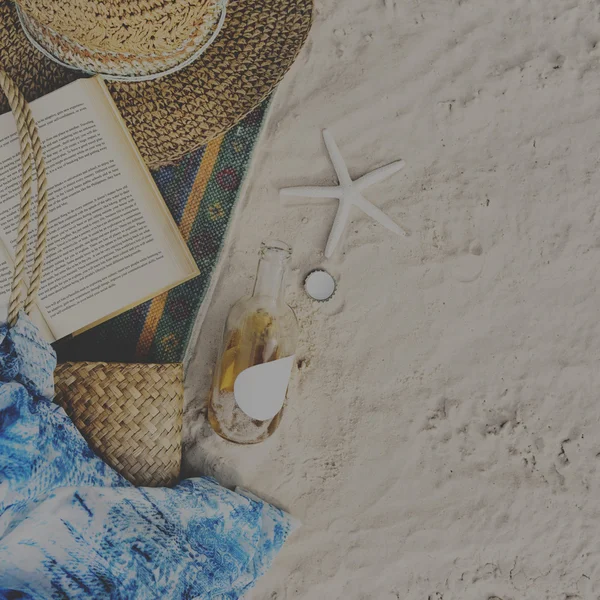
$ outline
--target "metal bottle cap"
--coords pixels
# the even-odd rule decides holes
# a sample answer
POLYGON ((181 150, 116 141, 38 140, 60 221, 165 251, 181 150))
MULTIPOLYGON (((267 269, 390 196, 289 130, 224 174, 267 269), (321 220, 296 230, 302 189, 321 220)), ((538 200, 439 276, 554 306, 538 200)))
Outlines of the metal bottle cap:
POLYGON ((321 302, 325 302, 331 299, 335 293, 336 289, 336 283, 334 279, 327 271, 320 269, 315 269, 306 276, 304 283, 304 287, 307 294, 313 300, 321 302))

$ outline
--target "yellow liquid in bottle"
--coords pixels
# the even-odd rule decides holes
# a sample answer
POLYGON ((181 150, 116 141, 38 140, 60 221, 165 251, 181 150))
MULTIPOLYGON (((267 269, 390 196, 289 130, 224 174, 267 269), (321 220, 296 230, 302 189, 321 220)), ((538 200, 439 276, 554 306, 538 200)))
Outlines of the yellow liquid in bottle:
POLYGON ((277 427, 281 419, 283 409, 274 417, 266 422, 252 419, 237 407, 234 395, 234 383, 239 374, 246 369, 256 365, 277 360, 280 356, 280 350, 277 341, 277 326, 273 319, 267 312, 260 310, 246 316, 241 328, 231 332, 220 360, 219 380, 213 383, 208 409, 208 415, 211 426, 221 437, 239 443, 256 443, 268 438, 277 427))

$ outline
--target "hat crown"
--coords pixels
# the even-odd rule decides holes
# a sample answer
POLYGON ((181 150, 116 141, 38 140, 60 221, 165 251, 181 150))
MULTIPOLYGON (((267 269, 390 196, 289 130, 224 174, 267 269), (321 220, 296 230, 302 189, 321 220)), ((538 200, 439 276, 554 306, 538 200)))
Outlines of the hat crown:
POLYGON ((140 56, 152 56, 172 53, 183 47, 197 36, 204 23, 207 13, 214 7, 218 0, 60 0, 16 0, 27 16, 39 25, 50 29, 56 34, 89 50, 130 54, 140 56))

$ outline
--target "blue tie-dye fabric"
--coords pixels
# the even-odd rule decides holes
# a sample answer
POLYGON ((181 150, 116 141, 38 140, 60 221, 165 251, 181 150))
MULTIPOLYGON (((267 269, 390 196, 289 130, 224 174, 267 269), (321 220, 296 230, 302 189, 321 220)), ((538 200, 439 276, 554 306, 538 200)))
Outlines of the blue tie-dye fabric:
POLYGON ((295 524, 288 515, 249 494, 229 491, 208 478, 189 479, 173 488, 136 488, 96 457, 63 410, 49 400, 53 395, 53 376, 56 360, 52 347, 42 340, 35 326, 23 314, 13 329, 0 324, 0 599, 155 599, 207 599, 230 600, 240 598, 269 566, 295 524))

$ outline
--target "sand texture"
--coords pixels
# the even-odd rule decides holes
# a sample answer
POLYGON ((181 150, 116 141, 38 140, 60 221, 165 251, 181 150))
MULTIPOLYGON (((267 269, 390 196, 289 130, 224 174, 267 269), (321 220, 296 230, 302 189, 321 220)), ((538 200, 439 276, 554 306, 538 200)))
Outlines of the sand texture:
POLYGON ((220 278, 188 367, 185 469, 187 474, 211 473, 227 486, 240 485, 286 509, 304 522, 253 593, 254 600, 597 600, 600 596, 600 301, 598 294, 600 255, 600 3, 594 0, 319 0, 311 38, 277 95, 247 191, 238 212, 220 278), (278 237, 294 247, 286 297, 302 323, 301 341, 286 414, 276 435, 257 447, 235 447, 211 433, 202 412, 221 331, 231 303, 251 290, 260 242, 278 237), (336 204, 288 208, 279 203, 278 188, 296 185, 331 185, 337 183, 320 132, 330 128, 354 178, 398 158, 407 161, 403 171, 366 191, 366 197, 413 233, 409 238, 397 237, 356 209, 332 260, 322 256, 336 204), (310 303, 300 288, 305 273, 320 265, 339 280, 335 298, 324 306, 310 303))

